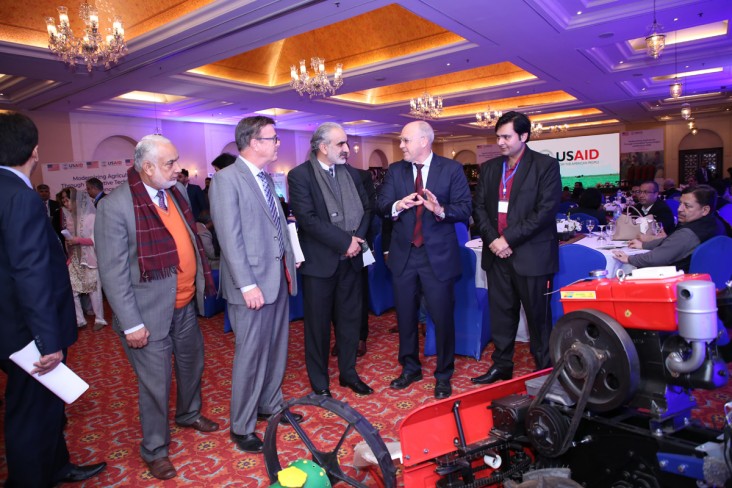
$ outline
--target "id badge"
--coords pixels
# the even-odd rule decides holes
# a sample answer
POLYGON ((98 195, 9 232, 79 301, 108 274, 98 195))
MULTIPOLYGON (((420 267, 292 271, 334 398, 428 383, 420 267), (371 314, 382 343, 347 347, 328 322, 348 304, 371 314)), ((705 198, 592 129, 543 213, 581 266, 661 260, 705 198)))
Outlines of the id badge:
POLYGON ((507 213, 509 204, 508 200, 499 200, 498 205, 498 212, 501 213, 507 213))

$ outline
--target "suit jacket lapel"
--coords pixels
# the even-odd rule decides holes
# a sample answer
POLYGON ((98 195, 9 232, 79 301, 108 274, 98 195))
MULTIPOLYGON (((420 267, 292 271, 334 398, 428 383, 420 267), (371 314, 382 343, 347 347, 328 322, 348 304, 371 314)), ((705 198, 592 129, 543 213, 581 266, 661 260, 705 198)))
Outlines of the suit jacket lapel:
POLYGON ((441 180, 440 176, 444 166, 441 161, 439 156, 433 154, 433 157, 429 169, 429 173, 427 183, 424 187, 428 189, 434 193, 434 190, 437 186, 441 180))
MULTIPOLYGON (((266 201, 261 188, 256 180, 256 178, 252 173, 246 163, 242 159, 237 159, 236 164, 239 171, 242 176, 245 183, 258 201, 262 209, 272 222, 274 224, 268 203, 266 201)), ((269 184, 269 178, 267 178, 268 182, 269 184)))

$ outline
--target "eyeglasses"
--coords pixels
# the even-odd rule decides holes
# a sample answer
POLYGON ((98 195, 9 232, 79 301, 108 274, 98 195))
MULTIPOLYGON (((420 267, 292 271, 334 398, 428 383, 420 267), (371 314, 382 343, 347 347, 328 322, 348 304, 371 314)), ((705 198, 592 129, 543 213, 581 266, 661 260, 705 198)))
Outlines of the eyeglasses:
POLYGON ((274 144, 277 144, 280 140, 278 136, 276 135, 272 137, 258 137, 254 139, 259 140, 269 140, 273 141, 274 144))

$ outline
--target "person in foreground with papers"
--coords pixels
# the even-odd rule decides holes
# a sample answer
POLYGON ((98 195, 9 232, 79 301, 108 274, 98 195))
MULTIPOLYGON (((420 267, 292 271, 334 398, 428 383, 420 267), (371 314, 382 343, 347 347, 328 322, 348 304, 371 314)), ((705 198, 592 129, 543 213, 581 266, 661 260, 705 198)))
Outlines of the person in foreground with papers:
POLYGON ((38 131, 32 120, 18 112, 0 113, 0 297, 0 315, 3 319, 0 328, 0 367, 8 377, 5 398, 5 441, 8 476, 5 487, 49 487, 61 482, 75 482, 85 480, 103 471, 107 463, 80 466, 70 463, 63 431, 65 417, 63 401, 38 381, 34 375, 43 375, 55 369, 62 361, 66 351, 77 339, 73 297, 64 253, 60 242, 48 219, 45 207, 39 195, 32 188, 30 176, 38 164, 38 131), (41 355, 30 375, 9 359, 11 354, 25 347, 31 340, 35 343, 41 355))
POLYGON ((638 239, 634 239, 629 242, 629 248, 651 250, 643 254, 630 255, 618 250, 612 252, 615 258, 625 264, 630 264, 639 268, 672 265, 688 273, 693 251, 702 243, 718 235, 725 235, 727 231, 722 220, 715 211, 716 191, 708 185, 700 185, 693 187, 687 187, 682 192, 678 214, 679 225, 673 234, 665 238, 643 242, 638 239))
POLYGON ((204 295, 212 295, 216 292, 209 265, 200 239, 195 232, 196 227, 185 189, 176 179, 180 171, 178 151, 170 140, 159 135, 149 135, 142 138, 135 149, 134 166, 127 171, 128 181, 119 186, 100 202, 97 211, 94 231, 99 270, 106 296, 115 315, 113 326, 118 333, 124 349, 138 379, 140 417, 143 437, 139 452, 154 478, 169 479, 178 475, 168 455, 170 436, 168 417, 174 355, 177 392, 175 421, 177 425, 206 433, 218 430, 218 424, 202 415, 201 380, 204 367, 204 344, 197 318, 197 310, 203 310, 204 295))

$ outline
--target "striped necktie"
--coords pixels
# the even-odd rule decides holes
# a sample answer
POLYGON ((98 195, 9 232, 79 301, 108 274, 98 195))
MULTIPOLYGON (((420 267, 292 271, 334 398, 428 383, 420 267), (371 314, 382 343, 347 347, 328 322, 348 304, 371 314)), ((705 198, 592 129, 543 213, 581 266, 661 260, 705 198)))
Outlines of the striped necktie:
POLYGON ((261 180, 266 200, 269 207, 270 213, 274 221, 277 231, 280 250, 280 255, 284 255, 284 246, 282 229, 278 210, 269 185, 265 172, 262 171, 256 175, 261 180))
MULTIPOLYGON (((424 211, 424 205, 420 205, 415 207, 415 214, 416 220, 413 232, 412 244, 416 247, 421 247, 424 242, 422 231, 422 218, 424 211)), ((422 196, 424 191, 423 184, 422 169, 424 165, 414 163, 417 173, 415 180, 415 192, 422 196)))

